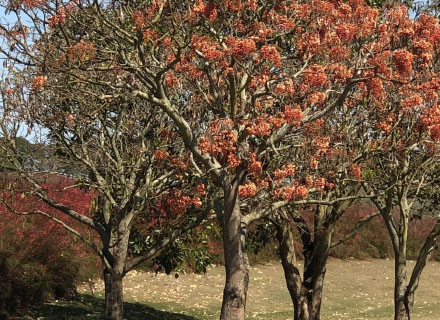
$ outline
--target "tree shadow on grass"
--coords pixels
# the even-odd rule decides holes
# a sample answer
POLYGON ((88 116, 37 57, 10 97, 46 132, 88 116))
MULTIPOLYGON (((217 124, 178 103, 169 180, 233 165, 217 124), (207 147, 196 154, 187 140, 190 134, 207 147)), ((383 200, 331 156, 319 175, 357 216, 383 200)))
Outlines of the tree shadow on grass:
MULTIPOLYGON (((89 295, 80 295, 77 301, 59 302, 45 305, 38 313, 38 319, 51 320, 94 320, 103 319, 104 305, 104 300, 100 298, 89 295)), ((173 313, 157 310, 146 305, 145 304, 124 302, 124 319, 131 320, 146 320, 198 320, 197 318, 177 313, 173 313)))

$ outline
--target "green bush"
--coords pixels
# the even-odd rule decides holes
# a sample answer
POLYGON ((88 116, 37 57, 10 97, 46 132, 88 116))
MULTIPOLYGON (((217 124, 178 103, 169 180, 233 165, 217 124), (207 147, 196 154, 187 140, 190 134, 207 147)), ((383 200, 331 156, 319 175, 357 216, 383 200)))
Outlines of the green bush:
POLYGON ((76 292, 76 283, 78 279, 78 273, 79 267, 77 262, 73 261, 69 261, 64 257, 55 257, 50 260, 50 264, 43 264, 35 260, 31 261, 24 259, 18 259, 9 252, 2 251, 0 254, 0 319, 7 319, 10 314, 19 313, 26 310, 31 307, 37 306, 50 299, 72 298, 76 292))

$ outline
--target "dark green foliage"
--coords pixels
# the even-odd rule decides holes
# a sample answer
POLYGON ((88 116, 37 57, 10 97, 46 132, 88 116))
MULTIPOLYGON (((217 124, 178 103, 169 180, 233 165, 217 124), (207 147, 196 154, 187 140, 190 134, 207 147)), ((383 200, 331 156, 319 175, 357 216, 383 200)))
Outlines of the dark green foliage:
POLYGON ((173 271, 185 273, 189 270, 198 273, 206 273, 208 267, 212 262, 212 258, 210 251, 208 235, 204 229, 200 228, 193 231, 178 239, 169 247, 153 260, 154 269, 157 271, 163 271, 169 274, 173 271))
POLYGON ((1 251, 0 254, 0 319, 7 319, 9 315, 22 312, 27 309, 41 304, 49 299, 54 299, 73 298, 76 294, 76 283, 78 279, 79 264, 62 257, 52 258, 50 264, 44 264, 34 260, 23 260, 16 257, 9 252, 1 251))
POLYGON ((272 223, 270 222, 263 222, 265 223, 260 223, 250 230, 248 234, 247 249, 248 253, 258 255, 263 248, 271 242, 276 231, 272 223))

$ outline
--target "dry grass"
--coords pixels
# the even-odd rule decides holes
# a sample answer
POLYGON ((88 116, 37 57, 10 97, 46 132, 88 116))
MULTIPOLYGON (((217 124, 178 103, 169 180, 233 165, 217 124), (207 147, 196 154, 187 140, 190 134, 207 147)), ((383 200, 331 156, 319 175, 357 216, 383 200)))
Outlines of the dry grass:
MULTIPOLYGON (((322 319, 334 320, 339 319, 392 319, 393 271, 393 260, 372 260, 368 261, 331 259, 328 264, 322 312, 322 319)), ((126 301, 144 303, 154 308, 168 312, 186 314, 202 319, 218 319, 224 282, 224 272, 222 267, 215 267, 210 269, 206 275, 181 275, 177 278, 173 275, 156 274, 148 272, 130 272, 124 281, 124 297, 126 301)), ((291 302, 284 281, 283 271, 279 264, 273 263, 251 268, 247 313, 248 319, 291 319, 291 302)), ((435 320, 440 319, 440 262, 430 262, 425 269, 416 298, 413 315, 413 319, 435 320)), ((96 286, 97 292, 102 295, 103 284, 99 281, 96 286)), ((83 285, 81 291, 85 293, 90 293, 89 286, 83 285)), ((414 263, 410 262, 408 266, 412 267, 414 263)))

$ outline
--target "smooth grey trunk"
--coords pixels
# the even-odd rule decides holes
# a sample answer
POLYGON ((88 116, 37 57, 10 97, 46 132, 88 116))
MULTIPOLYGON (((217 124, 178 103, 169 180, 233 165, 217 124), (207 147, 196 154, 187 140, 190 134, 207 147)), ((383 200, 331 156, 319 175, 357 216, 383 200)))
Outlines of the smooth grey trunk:
POLYGON ((249 262, 244 247, 245 228, 242 224, 238 197, 237 193, 238 185, 231 188, 225 188, 224 207, 222 220, 223 230, 223 240, 226 275, 226 281, 223 293, 223 299, 220 320, 244 320, 247 294, 249 279, 249 262))
POLYGON ((305 252, 304 259, 304 286, 306 287, 309 310, 309 320, 319 320, 320 316, 322 300, 322 294, 326 270, 326 265, 330 247, 329 239, 328 238, 330 235, 326 232, 322 230, 315 234, 312 252, 305 252))

